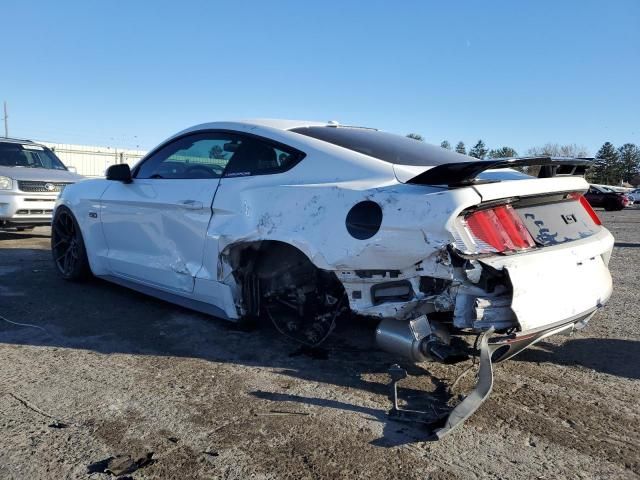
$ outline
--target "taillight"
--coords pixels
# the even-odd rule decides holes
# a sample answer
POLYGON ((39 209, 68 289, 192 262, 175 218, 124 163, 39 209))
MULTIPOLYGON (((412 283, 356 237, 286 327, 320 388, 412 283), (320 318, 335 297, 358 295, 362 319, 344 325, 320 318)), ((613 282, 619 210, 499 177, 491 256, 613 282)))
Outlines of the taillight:
POLYGON ((478 252, 500 252, 524 250, 536 246, 535 241, 516 212, 511 205, 503 205, 489 209, 477 211, 467 216, 464 220, 472 239, 478 248, 478 252))
POLYGON ((598 216, 591 206, 587 199, 581 194, 577 193, 573 193, 568 197, 573 199, 578 200, 582 206, 584 208, 596 225, 602 225, 602 223, 598 216))

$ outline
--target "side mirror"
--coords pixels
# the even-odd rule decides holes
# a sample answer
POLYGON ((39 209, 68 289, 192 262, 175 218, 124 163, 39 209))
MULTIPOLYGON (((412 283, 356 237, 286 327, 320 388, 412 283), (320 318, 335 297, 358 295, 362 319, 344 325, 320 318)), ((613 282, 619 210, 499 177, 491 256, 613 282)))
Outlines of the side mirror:
POLYGON ((120 181, 124 183, 131 183, 132 181, 131 171, 128 164, 117 164, 111 166, 107 168, 106 173, 106 179, 111 180, 120 181))
POLYGON ((75 166, 68 166, 66 167, 69 172, 73 173, 77 173, 77 170, 75 166))

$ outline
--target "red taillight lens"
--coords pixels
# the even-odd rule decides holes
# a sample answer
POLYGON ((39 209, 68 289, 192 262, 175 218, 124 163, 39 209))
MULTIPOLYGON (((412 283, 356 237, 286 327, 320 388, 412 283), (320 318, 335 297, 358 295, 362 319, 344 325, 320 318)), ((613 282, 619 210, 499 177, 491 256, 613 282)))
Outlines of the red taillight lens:
POLYGON ((530 248, 535 246, 535 242, 531 235, 514 209, 509 205, 504 205, 490 209, 478 211, 468 216, 465 220, 471 232, 475 237, 491 247, 495 252, 503 252, 511 250, 520 250, 530 248))
POLYGON ((596 225, 602 225, 602 223, 598 216, 591 206, 587 199, 583 195, 578 193, 570 194, 570 198, 578 200, 583 207, 587 212, 596 225))

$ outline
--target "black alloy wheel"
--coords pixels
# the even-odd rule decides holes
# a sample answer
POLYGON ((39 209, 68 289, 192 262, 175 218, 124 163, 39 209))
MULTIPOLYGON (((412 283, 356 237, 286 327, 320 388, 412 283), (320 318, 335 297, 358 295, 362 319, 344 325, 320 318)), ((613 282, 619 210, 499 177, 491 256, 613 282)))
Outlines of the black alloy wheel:
POLYGON ((78 280, 86 277, 89 272, 88 262, 82 236, 78 224, 70 210, 65 207, 60 207, 57 211, 52 223, 51 242, 53 259, 57 270, 64 279, 71 280, 78 280))

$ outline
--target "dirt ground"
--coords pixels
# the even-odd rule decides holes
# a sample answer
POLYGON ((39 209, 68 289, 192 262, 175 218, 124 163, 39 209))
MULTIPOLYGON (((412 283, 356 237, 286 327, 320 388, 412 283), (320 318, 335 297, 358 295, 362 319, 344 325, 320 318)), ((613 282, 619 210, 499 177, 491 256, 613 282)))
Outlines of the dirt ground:
MULTIPOLYGON (((596 315, 587 329, 571 337, 555 337, 511 361, 498 365, 493 395, 466 424, 441 442, 429 442, 424 428, 388 420, 388 366, 398 359, 375 350, 370 326, 344 324, 318 355, 300 354, 298 347, 266 327, 246 333, 223 321, 198 314, 98 280, 82 284, 65 283, 55 275, 50 258, 48 228, 39 228, 30 233, 0 233, 0 314, 8 320, 38 327, 14 325, 0 319, 0 479, 114 478, 106 473, 87 473, 87 465, 117 455, 141 456, 152 451, 154 462, 130 474, 135 479, 419 478, 424 479, 639 478, 640 462, 640 208, 616 212, 599 212, 617 239, 611 263, 616 288, 608 306, 596 315)), ((413 405, 429 403, 428 393, 453 380, 467 365, 445 366, 428 364, 414 368, 401 393, 413 405)), ((468 375, 457 390, 470 390, 474 376, 468 375)))

